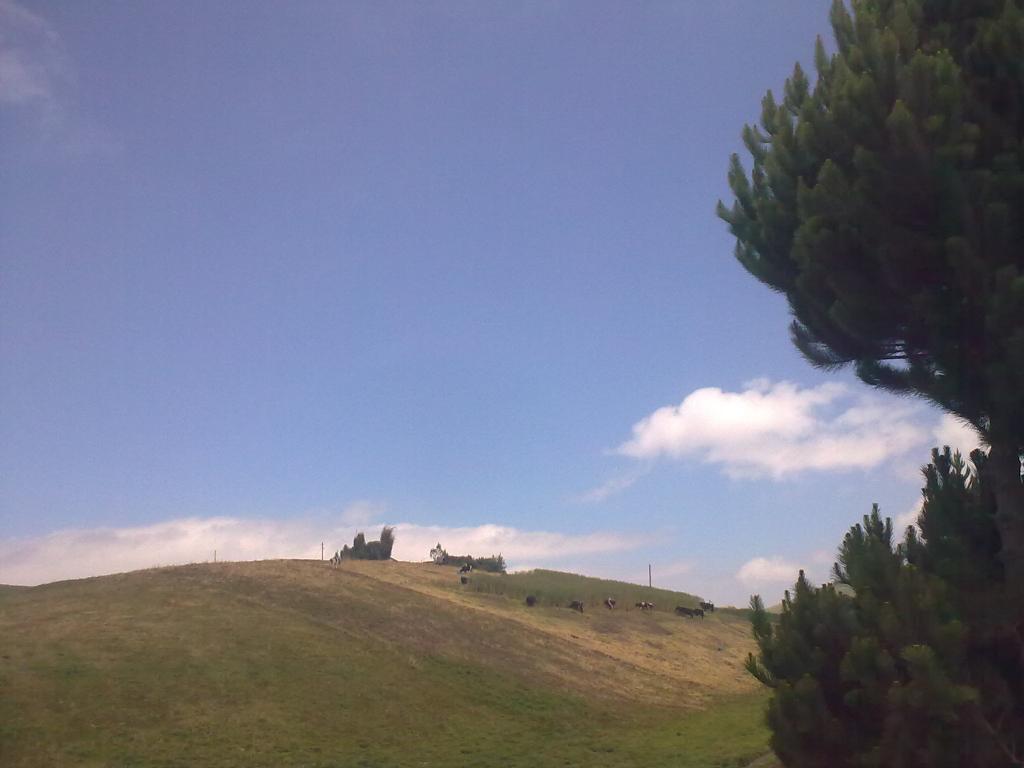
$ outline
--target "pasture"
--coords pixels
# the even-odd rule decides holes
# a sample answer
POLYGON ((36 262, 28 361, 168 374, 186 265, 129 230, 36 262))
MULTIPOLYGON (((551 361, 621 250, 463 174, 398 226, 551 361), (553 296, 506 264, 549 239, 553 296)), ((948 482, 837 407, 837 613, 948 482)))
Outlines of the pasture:
POLYGON ((761 715, 765 698, 739 666, 751 646, 747 625, 734 617, 707 618, 703 623, 638 612, 578 613, 552 606, 526 607, 518 597, 474 592, 459 585, 455 569, 395 562, 349 562, 336 569, 317 561, 196 564, 0 592, 0 764, 6 766, 382 766, 742 766, 766 752, 767 734, 761 715))
POLYGON ((500 595, 521 600, 531 594, 536 596, 539 605, 565 606, 572 600, 582 600, 587 608, 594 609, 601 607, 606 597, 613 596, 617 601, 617 609, 631 608, 638 602, 644 600, 654 603, 657 611, 672 612, 675 606, 681 604, 691 607, 698 605, 699 597, 685 593, 575 574, 541 569, 505 574, 474 572, 468 588, 478 593, 500 595))

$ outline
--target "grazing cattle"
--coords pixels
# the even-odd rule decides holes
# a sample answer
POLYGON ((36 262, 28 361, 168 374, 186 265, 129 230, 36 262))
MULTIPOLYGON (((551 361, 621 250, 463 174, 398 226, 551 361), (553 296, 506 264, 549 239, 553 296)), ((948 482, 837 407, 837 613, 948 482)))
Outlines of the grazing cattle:
POLYGON ((616 600, 608 596, 604 602, 604 604, 609 610, 614 609, 616 604, 616 600))
POLYGON ((333 567, 339 566, 341 561, 340 553, 336 553, 330 558, 330 562, 333 567))
POLYGON ((459 573, 462 574, 468 573, 472 571, 473 567, 472 565, 467 563, 462 566, 459 570, 459 573))
POLYGON ((635 605, 642 610, 653 610, 655 606, 654 602, 644 601, 638 601, 635 605))
POLYGON ((700 607, 703 611, 708 612, 714 612, 715 608, 714 604, 710 602, 701 602, 700 607))
POLYGON ((583 613, 584 607, 584 603, 579 600, 574 600, 570 602, 568 607, 573 610, 577 610, 581 613, 583 613))
POLYGON ((525 599, 526 605, 529 607, 534 607, 536 603, 537 599, 534 595, 528 595, 525 599))
POLYGON ((460 583, 464 585, 468 583, 468 578, 465 576, 461 576, 460 579, 460 583))
POLYGON ((684 606, 677 606, 675 609, 675 613, 681 616, 685 616, 691 618, 694 616, 695 610, 684 606))

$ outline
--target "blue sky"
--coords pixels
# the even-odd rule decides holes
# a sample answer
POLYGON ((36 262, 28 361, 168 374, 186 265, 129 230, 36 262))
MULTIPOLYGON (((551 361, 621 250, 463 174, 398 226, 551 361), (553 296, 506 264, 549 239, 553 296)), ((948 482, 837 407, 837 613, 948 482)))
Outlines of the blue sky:
POLYGON ((319 556, 319 542, 339 548, 358 526, 398 523, 400 554, 422 560, 425 541, 504 552, 514 567, 551 566, 640 580, 652 562, 657 580, 725 602, 744 602, 751 592, 778 593, 801 564, 823 577, 844 531, 877 501, 888 514, 905 517, 919 498, 917 471, 934 442, 970 438, 924 404, 882 397, 847 376, 816 373, 790 347, 786 302, 748 276, 732 258, 733 240, 713 213, 743 124, 757 118, 765 89, 779 87, 797 59, 809 60, 817 33, 827 36, 827 3, 565 2, 42 3, 0 0, 0 581, 22 583, 208 557, 319 556))

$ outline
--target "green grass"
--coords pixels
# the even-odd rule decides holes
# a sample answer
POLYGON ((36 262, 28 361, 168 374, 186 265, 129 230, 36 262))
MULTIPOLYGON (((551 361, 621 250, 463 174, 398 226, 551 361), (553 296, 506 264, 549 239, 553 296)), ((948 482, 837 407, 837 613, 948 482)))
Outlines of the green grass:
POLYGON ((763 694, 719 697, 705 710, 689 710, 625 697, 591 695, 603 681, 583 679, 599 658, 588 659, 580 648, 561 647, 514 623, 374 578, 373 571, 335 571, 308 563, 258 563, 191 566, 54 584, 30 589, 0 591, 0 765, 9 768, 28 766, 339 766, 740 766, 766 751, 767 733, 762 723, 763 694), (551 669, 570 669, 569 676, 552 675, 551 669))
POLYGON ((654 602, 656 611, 673 612, 677 605, 696 607, 701 598, 687 593, 643 586, 635 584, 555 571, 537 569, 509 574, 472 573, 466 588, 479 593, 501 595, 523 601, 527 595, 536 596, 539 605, 566 606, 571 600, 582 600, 587 607, 597 608, 602 606, 605 599, 610 596, 616 600, 618 608, 631 608, 639 601, 654 602))
POLYGON ((713 708, 642 730, 636 730, 630 738, 622 739, 619 748, 623 754, 633 755, 638 765, 673 766, 680 768, 719 768, 746 766, 753 760, 765 755, 768 732, 763 723, 767 696, 760 694, 719 701, 713 708))

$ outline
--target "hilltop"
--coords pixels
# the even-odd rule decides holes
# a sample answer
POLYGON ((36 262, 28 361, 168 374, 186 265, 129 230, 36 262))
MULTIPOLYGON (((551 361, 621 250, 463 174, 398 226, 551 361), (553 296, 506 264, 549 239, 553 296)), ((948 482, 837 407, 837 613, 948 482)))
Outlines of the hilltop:
MULTIPOLYGON (((528 609, 517 595, 460 585, 455 569, 429 564, 350 561, 337 568, 311 560, 186 565, 19 589, 0 589, 0 688, 0 763, 6 766, 64 765, 211 766, 654 765, 737 765, 766 751, 767 733, 760 720, 764 699, 741 665, 753 645, 742 617, 715 612, 702 621, 682 619, 666 612, 590 607, 582 614, 549 604, 528 609)), ((581 577, 544 571, 545 583, 556 589, 581 577)))

